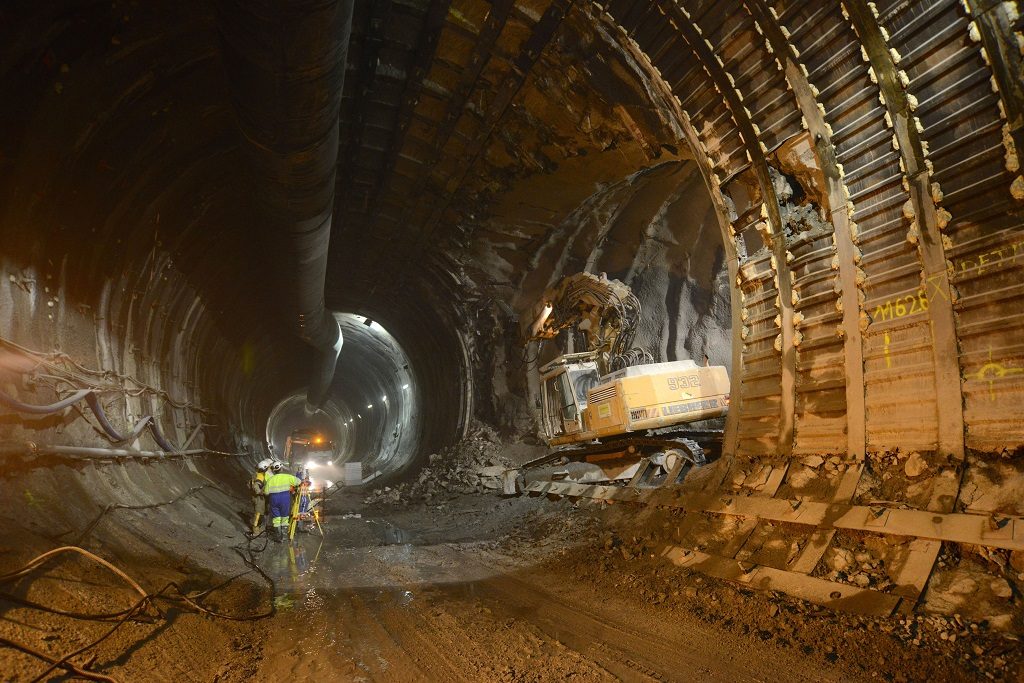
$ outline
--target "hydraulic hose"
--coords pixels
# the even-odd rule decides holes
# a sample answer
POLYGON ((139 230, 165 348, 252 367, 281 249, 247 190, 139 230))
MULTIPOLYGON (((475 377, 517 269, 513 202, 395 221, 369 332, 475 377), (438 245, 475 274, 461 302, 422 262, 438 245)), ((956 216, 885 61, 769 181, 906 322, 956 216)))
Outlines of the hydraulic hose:
POLYGON ((18 412, 45 415, 57 413, 87 397, 94 392, 90 390, 82 390, 76 392, 70 396, 51 404, 41 405, 28 404, 20 401, 10 396, 4 392, 0 391, 0 403, 1 403, 18 412))
POLYGON ((90 390, 80 390, 68 397, 52 404, 42 405, 26 404, 0 390, 0 403, 18 412, 45 415, 57 413, 80 401, 85 400, 87 404, 110 439, 116 443, 130 442, 138 438, 147 427, 150 431, 154 440, 165 452, 175 453, 179 450, 170 443, 162 433, 156 420, 150 415, 141 418, 127 435, 120 433, 109 421, 95 391, 90 390))

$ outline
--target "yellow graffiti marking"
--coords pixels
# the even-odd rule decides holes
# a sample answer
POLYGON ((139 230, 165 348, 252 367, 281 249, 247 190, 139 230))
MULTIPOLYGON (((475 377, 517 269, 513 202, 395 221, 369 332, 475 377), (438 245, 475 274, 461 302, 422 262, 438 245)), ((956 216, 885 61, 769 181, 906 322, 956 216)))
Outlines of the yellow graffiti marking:
POLYGON ((977 379, 988 382, 989 387, 990 399, 994 402, 996 399, 994 391, 994 383, 997 378, 1024 373, 1024 368, 1019 368, 1007 367, 1002 364, 992 360, 992 351, 990 347, 989 354, 989 362, 983 365, 975 375, 977 379))
POLYGON ((1014 265, 1018 263, 1018 258, 1024 254, 1024 241, 1012 242, 972 258, 963 258, 955 264, 949 264, 947 271, 951 280, 957 272, 962 276, 971 271, 976 271, 977 275, 981 275, 997 264, 1004 262, 1014 265))
POLYGON ((890 341, 890 336, 887 331, 884 335, 884 352, 886 363, 886 367, 891 369, 892 365, 889 350, 890 341))
POLYGON ((873 322, 882 322, 924 312, 929 309, 929 298, 923 289, 914 294, 896 297, 888 300, 876 306, 871 317, 873 322))
POLYGON ((928 283, 932 285, 932 287, 941 297, 947 301, 950 301, 949 296, 945 289, 940 286, 941 279, 943 278, 943 274, 936 274, 927 278, 928 283))

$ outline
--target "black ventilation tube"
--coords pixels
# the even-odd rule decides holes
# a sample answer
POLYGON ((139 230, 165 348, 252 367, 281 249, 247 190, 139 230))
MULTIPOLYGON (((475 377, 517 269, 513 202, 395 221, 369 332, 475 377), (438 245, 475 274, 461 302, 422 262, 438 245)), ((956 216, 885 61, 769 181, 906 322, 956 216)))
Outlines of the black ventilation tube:
POLYGON ((252 169, 254 216, 262 229, 281 297, 280 306, 288 325, 319 353, 307 394, 308 407, 317 408, 325 402, 342 343, 339 325, 324 305, 324 287, 332 220, 339 139, 339 118, 354 0, 221 0, 219 7, 224 60, 245 151, 252 169))

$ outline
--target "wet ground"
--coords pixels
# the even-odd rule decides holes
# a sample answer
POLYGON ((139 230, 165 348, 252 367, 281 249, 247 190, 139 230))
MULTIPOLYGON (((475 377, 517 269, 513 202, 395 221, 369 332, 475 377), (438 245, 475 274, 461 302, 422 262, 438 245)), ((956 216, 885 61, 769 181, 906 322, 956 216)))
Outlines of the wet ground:
MULTIPOLYGON (((278 583, 278 608, 258 671, 261 679, 366 681, 459 680, 539 681, 572 680, 844 681, 857 680, 912 680, 926 674, 934 680, 961 680, 969 674, 954 664, 928 667, 912 652, 900 661, 901 644, 856 622, 845 623, 823 618, 799 638, 793 615, 769 613, 771 602, 664 567, 648 553, 635 554, 616 541, 603 544, 600 513, 542 499, 504 499, 469 495, 440 508, 376 509, 337 505, 324 535, 302 536, 293 548, 271 544, 262 556, 278 583), (762 612, 741 624, 743 611, 762 612), (846 636, 859 625, 864 634, 846 636)), ((807 623, 801 607, 784 607, 807 623)))
POLYGON ((529 520, 535 501, 463 500, 458 513, 418 511, 384 515, 363 509, 361 517, 330 520, 325 537, 306 535, 293 547, 270 545, 265 563, 278 583, 278 614, 273 638, 264 651, 260 677, 329 680, 608 680, 623 679, 753 681, 768 680, 779 666, 802 680, 843 680, 842 672, 771 647, 734 642, 682 615, 674 623, 642 613, 628 590, 606 592, 585 583, 573 583, 547 565, 573 546, 576 523, 536 529, 546 540, 528 562, 518 554, 515 536, 532 536, 529 529, 514 527, 529 520))
MULTIPOLYGON (((147 623, 131 623, 75 661, 124 681, 554 681, 657 680, 680 681, 905 681, 1020 680, 1019 642, 998 634, 946 643, 928 622, 902 618, 871 619, 839 614, 788 598, 750 591, 672 566, 657 556, 659 533, 671 533, 671 512, 531 498, 504 499, 492 493, 448 496, 431 504, 365 506, 359 497, 341 493, 329 502, 323 534, 300 535, 292 545, 244 541, 242 515, 232 532, 229 524, 197 546, 194 555, 137 561, 137 548, 97 547, 152 592, 171 580, 192 591, 211 587, 246 567, 234 548, 246 549, 275 583, 273 595, 253 572, 210 595, 203 604, 228 615, 254 615, 274 604, 276 614, 260 621, 229 621, 164 604, 165 618, 147 623), (907 630, 920 644, 907 642, 907 630)), ((70 559, 6 590, 34 601, 92 613, 110 612, 132 603, 132 592, 103 569, 70 559)), ((0 601, 0 634, 57 658, 103 635, 111 623, 68 619, 0 601)), ((46 666, 0 645, 0 680, 33 680, 46 666)), ((9 569, 53 544, 27 535, 9 555, 0 553, 1 569, 9 569)), ((105 523, 104 536, 154 523, 140 512, 127 511, 105 523)))

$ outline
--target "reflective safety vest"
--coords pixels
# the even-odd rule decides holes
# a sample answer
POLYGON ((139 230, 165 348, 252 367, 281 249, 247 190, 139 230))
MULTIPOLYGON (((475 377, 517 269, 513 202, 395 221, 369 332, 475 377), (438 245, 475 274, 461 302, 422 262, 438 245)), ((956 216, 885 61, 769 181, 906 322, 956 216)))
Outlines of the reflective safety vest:
POLYGON ((254 476, 254 477, 250 482, 252 493, 257 496, 262 496, 264 492, 266 473, 262 471, 257 471, 254 476))
POLYGON ((266 479, 265 486, 265 491, 268 495, 287 491, 294 487, 298 487, 301 483, 299 479, 292 475, 287 473, 278 473, 270 476, 266 479))

